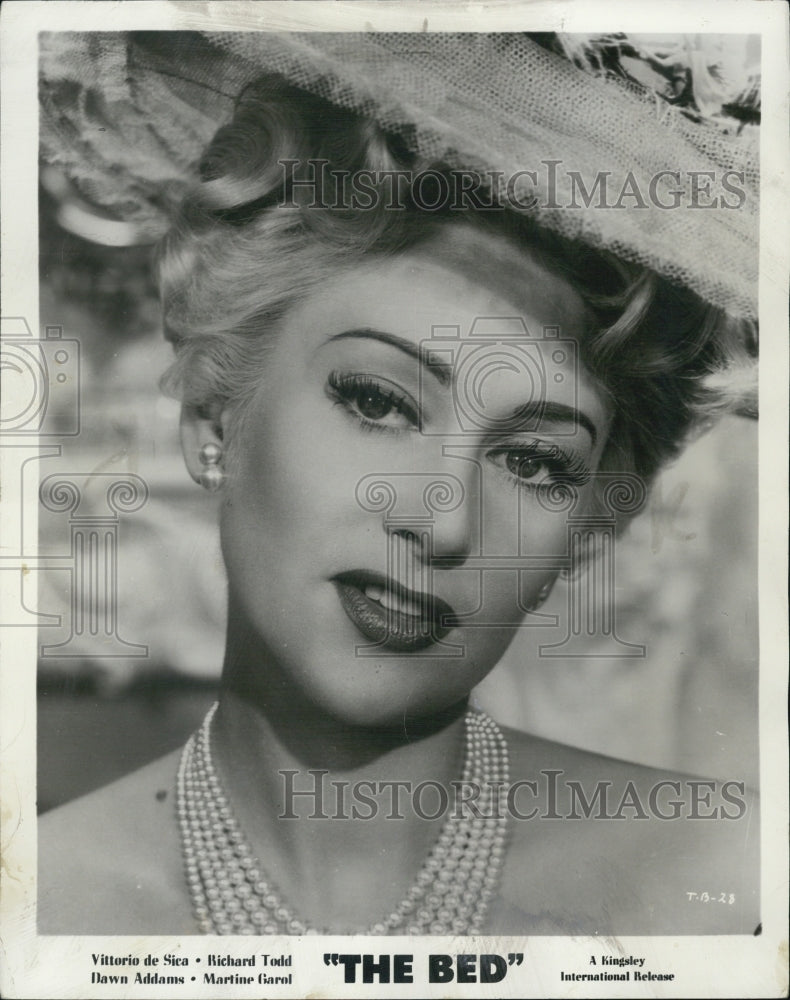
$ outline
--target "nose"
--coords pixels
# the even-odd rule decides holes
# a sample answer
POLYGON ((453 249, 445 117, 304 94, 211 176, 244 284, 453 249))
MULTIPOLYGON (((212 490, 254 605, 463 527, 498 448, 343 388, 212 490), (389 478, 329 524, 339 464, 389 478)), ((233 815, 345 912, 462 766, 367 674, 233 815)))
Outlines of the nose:
POLYGON ((477 484, 473 475, 459 476, 455 473, 408 477, 406 488, 410 496, 400 507, 400 516, 385 518, 385 532, 406 543, 422 564, 439 569, 448 569, 463 566, 471 554, 479 537, 479 508, 477 484))

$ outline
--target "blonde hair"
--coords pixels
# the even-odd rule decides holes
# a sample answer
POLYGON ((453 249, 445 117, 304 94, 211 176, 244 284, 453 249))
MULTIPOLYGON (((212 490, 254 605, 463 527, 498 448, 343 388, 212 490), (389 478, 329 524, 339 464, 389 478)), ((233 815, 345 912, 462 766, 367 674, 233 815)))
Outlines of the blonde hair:
POLYGON ((502 234, 570 282, 583 299, 589 315, 588 332, 580 346, 583 362, 607 389, 614 403, 614 417, 601 465, 602 470, 635 473, 648 485, 662 465, 677 453, 687 438, 725 411, 754 414, 756 334, 752 324, 731 318, 682 286, 673 285, 652 272, 542 229, 532 218, 507 208, 499 210, 428 211, 412 202, 401 211, 387 210, 385 197, 368 210, 347 208, 332 180, 345 171, 429 170, 452 174, 440 164, 417 163, 403 137, 384 133, 373 121, 266 76, 242 92, 233 121, 219 130, 203 157, 199 177, 157 255, 166 334, 175 345, 176 357, 162 384, 189 406, 208 411, 230 405, 240 414, 265 375, 267 347, 289 307, 330 275, 373 254, 398 254, 424 243, 442 227, 464 223, 502 234), (294 178, 304 181, 319 160, 329 164, 327 202, 338 207, 315 208, 300 185, 284 186, 283 159, 299 163, 294 178))

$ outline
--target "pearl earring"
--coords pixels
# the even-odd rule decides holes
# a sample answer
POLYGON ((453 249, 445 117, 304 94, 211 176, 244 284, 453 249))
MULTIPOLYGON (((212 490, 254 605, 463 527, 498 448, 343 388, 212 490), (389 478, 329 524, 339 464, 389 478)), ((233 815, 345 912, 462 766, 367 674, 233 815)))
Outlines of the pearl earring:
POLYGON ((546 582, 541 588, 535 598, 528 607, 528 611, 533 612, 535 611, 543 605, 549 596, 553 587, 555 580, 553 579, 546 582))
POLYGON ((205 468, 198 476, 198 480, 204 488, 213 493, 219 490, 223 484, 225 477, 224 473, 219 466, 223 454, 222 449, 218 444, 210 442, 201 446, 199 456, 200 462, 205 468))

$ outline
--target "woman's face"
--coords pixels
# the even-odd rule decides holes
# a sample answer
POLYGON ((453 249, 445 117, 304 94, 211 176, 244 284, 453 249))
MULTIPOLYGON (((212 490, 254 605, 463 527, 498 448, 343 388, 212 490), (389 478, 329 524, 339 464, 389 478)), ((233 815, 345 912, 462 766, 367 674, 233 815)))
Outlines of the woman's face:
POLYGON ((495 666, 540 590, 552 582, 566 550, 566 516, 547 504, 547 490, 562 479, 586 497, 606 439, 609 414, 604 392, 579 364, 575 341, 583 332, 583 304, 569 285, 526 256, 519 263, 517 284, 491 264, 487 246, 465 236, 474 270, 458 263, 457 245, 446 255, 441 241, 396 258, 376 259, 338 273, 288 313, 268 356, 265 379, 235 431, 235 459, 224 488, 220 531, 229 580, 231 628, 244 632, 244 671, 274 671, 278 687, 347 723, 370 725, 435 712, 459 702, 495 666))

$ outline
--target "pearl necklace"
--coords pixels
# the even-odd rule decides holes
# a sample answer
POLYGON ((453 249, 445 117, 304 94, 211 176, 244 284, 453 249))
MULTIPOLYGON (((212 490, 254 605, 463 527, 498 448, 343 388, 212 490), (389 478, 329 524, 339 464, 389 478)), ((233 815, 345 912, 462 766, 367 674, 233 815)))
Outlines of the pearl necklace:
POLYGON ((390 914, 361 932, 311 928, 286 904, 254 858, 229 805, 212 760, 210 730, 217 703, 208 712, 199 730, 190 737, 182 752, 177 781, 177 807, 186 877, 199 930, 208 934, 298 934, 363 933, 373 935, 396 934, 478 934, 490 901, 494 896, 505 851, 506 813, 503 807, 509 775, 507 744, 497 724, 485 713, 468 710, 465 719, 465 760, 461 782, 482 790, 471 807, 460 799, 454 804, 438 838, 406 896, 390 914))

